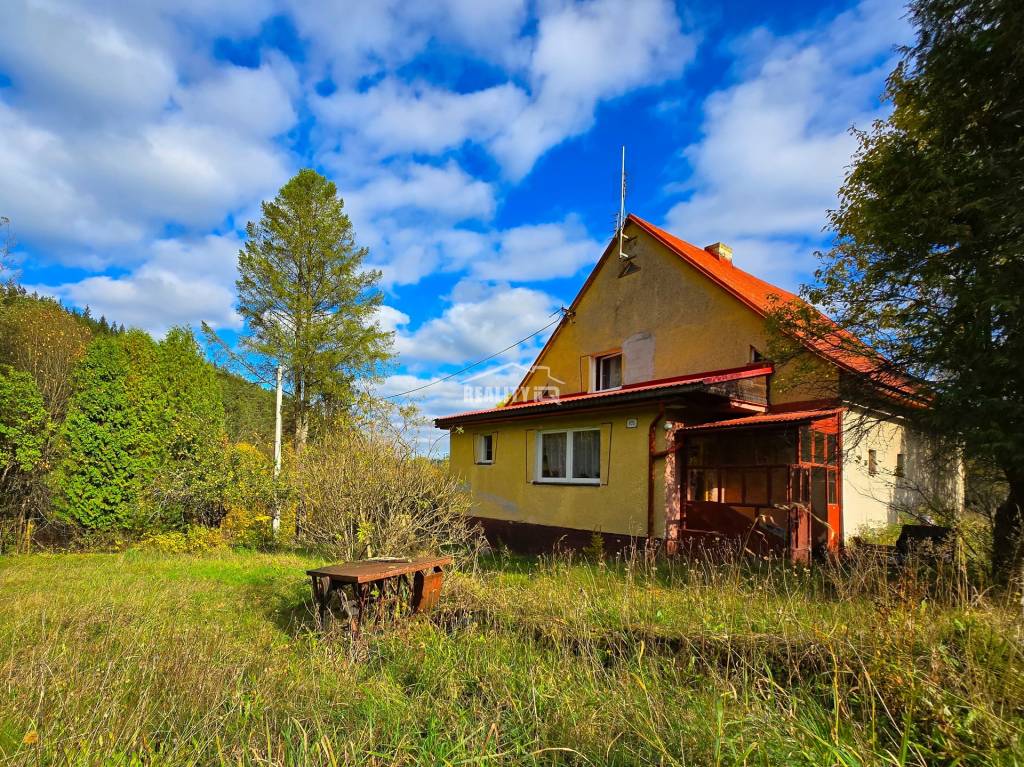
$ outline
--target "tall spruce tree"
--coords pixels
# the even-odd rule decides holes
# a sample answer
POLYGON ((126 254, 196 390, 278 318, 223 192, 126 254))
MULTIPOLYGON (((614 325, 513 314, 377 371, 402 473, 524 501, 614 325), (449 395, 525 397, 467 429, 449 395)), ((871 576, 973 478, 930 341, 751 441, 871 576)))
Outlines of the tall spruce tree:
MULTIPOLYGON (((927 406, 910 408, 905 413, 925 428, 958 441, 972 455, 996 465, 1007 481, 1009 495, 994 517, 993 568, 998 575, 1021 574, 1024 495, 1024 204, 1024 5, 1018 0, 914 0, 908 8, 917 36, 888 80, 886 96, 894 108, 890 117, 858 135, 861 145, 839 195, 839 207, 829 215, 836 240, 805 297, 825 310, 841 326, 870 343, 882 355, 866 380, 846 382, 865 391, 906 372, 917 378, 927 406)), ((788 336, 812 336, 820 343, 842 345, 850 341, 812 312, 781 310, 779 322, 788 336)))
POLYGON ((273 201, 263 203, 261 221, 247 223, 247 240, 239 255, 237 286, 240 310, 249 331, 241 343, 265 361, 268 377, 276 363, 285 367, 290 385, 295 450, 300 453, 307 440, 311 416, 315 411, 327 415, 348 409, 356 401, 355 381, 361 377, 378 375, 390 355, 391 334, 382 331, 374 319, 383 295, 376 288, 381 272, 361 268, 368 249, 357 246, 353 227, 334 183, 311 169, 303 169, 281 189, 273 201))

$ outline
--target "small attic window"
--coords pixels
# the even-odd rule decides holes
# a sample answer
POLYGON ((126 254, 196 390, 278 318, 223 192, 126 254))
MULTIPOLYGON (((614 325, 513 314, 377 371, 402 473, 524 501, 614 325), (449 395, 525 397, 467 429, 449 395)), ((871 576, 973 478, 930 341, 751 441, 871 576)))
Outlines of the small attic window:
POLYGON ((597 366, 596 371, 596 390, 608 390, 620 388, 622 385, 622 353, 616 353, 609 355, 603 356, 596 359, 597 366))
POLYGON ((751 345, 749 348, 750 351, 749 360, 750 363, 755 363, 764 361, 765 359, 764 355, 755 347, 751 345))

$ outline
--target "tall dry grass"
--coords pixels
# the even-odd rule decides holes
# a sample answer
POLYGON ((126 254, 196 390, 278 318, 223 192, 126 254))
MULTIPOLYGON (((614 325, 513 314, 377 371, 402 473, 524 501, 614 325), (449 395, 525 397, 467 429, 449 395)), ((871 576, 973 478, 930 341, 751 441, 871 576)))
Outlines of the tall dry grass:
POLYGON ((289 555, 158 556, 151 554, 12 557, 0 561, 0 691, 0 756, 10 763, 147 764, 889 764, 1016 764, 1024 758, 1024 648, 1017 614, 980 592, 965 599, 924 561, 896 574, 877 562, 799 570, 773 563, 698 560, 665 562, 641 552, 597 563, 564 556, 536 560, 497 555, 474 573, 456 573, 447 581, 440 608, 428 618, 369 626, 360 637, 315 634, 303 570, 315 561, 289 555))

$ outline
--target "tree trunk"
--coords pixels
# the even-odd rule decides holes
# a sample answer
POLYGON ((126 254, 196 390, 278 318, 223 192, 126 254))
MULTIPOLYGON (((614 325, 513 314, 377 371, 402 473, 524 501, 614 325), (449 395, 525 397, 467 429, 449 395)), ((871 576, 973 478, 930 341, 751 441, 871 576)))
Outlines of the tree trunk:
POLYGON ((1024 550, 1021 537, 1024 507, 1024 477, 1015 471, 1006 473, 1009 490, 1007 498, 996 510, 993 527, 992 564, 993 575, 997 583, 1015 588, 1021 588, 1022 564, 1024 560, 1024 550))

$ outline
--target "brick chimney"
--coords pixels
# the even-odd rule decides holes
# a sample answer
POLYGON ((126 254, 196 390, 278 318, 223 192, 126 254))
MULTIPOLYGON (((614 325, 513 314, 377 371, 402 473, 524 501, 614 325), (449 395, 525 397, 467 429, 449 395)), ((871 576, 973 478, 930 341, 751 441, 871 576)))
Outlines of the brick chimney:
POLYGON ((733 258, 733 252, 731 247, 721 242, 716 242, 705 247, 705 250, 720 260, 731 265, 733 258))

